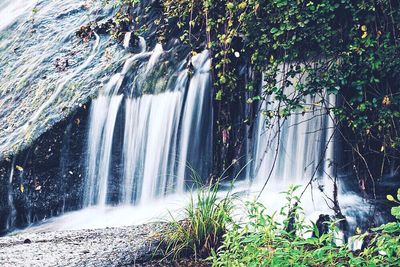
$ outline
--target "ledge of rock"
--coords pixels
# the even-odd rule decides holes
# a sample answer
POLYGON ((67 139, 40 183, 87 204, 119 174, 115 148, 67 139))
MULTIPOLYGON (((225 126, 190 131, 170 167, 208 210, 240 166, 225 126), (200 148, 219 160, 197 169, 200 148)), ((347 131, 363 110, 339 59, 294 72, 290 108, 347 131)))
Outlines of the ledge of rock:
POLYGON ((145 224, 147 225, 117 228, 110 228, 94 230, 63 231, 57 232, 24 232, 9 236, 0 239, 0 266, 6 267, 11 266, 94 266, 98 267, 105 266, 142 266, 156 258, 160 258, 160 253, 157 252, 157 247, 160 242, 161 235, 167 228, 167 224, 145 224))

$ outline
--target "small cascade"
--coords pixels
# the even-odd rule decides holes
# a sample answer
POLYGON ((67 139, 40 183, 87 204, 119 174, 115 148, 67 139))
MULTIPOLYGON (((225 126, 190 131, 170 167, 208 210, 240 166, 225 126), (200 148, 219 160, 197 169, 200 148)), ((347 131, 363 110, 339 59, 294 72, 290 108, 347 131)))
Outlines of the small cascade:
MULTIPOLYGON (((167 56, 161 45, 157 44, 152 52, 145 52, 145 43, 141 40, 143 51, 128 58, 121 72, 113 76, 100 94, 98 98, 93 101, 91 110, 87 152, 88 154, 84 206, 99 205, 106 205, 111 203, 110 194, 115 192, 115 188, 119 188, 117 202, 125 204, 145 203, 172 193, 182 193, 185 189, 185 179, 187 162, 193 159, 190 154, 196 153, 199 146, 209 143, 204 139, 209 139, 211 128, 201 127, 205 120, 211 126, 211 120, 208 103, 210 84, 210 62, 207 51, 194 56, 191 63, 194 69, 191 77, 184 61, 174 70, 172 77, 165 77, 164 73, 156 71, 164 64, 163 57, 167 56), (115 164, 119 166, 118 177, 114 177, 112 169, 115 164), (159 83, 164 84, 163 88, 151 88, 154 93, 143 91, 151 86, 160 87, 159 83), (123 133, 119 134, 117 125, 123 125, 123 133), (117 153, 116 160, 112 159, 113 153, 117 153), (168 78, 167 83, 161 80, 168 78)), ((210 151, 204 147, 202 151, 210 151)))
POLYGON ((125 76, 132 67, 133 63, 138 60, 151 55, 145 51, 145 44, 141 48, 141 53, 132 56, 126 61, 121 72, 114 75, 109 81, 100 94, 98 98, 93 101, 91 111, 91 117, 88 142, 88 155, 87 164, 88 168, 86 182, 84 200, 84 206, 88 206, 96 204, 105 205, 107 201, 107 192, 110 170, 111 151, 113 143, 114 129, 119 109, 122 102, 123 95, 119 91, 125 76))
POLYGON ((177 153, 176 148, 178 141, 178 131, 180 116, 183 100, 183 93, 185 90, 188 79, 188 74, 187 70, 182 70, 178 77, 173 91, 166 92, 158 95, 145 95, 139 98, 128 97, 126 100, 125 121, 125 127, 123 151, 124 167, 123 179, 124 183, 121 189, 122 198, 121 202, 127 204, 133 203, 140 198, 140 201, 146 201, 147 197, 156 195, 161 196, 171 192, 174 187, 175 179, 172 174, 176 163, 175 156, 177 153), (144 187, 139 187, 141 183, 144 187))
POLYGON ((9 180, 8 198, 8 202, 10 213, 8 216, 6 228, 5 230, 7 231, 8 230, 14 226, 14 222, 16 218, 16 212, 14 204, 13 193, 12 185, 14 172, 16 166, 15 163, 15 157, 14 157, 11 164, 9 180))
MULTIPOLYGON (((306 106, 312 106, 299 114, 294 114, 285 119, 273 119, 272 127, 266 124, 268 118, 264 115, 259 116, 256 126, 254 141, 254 150, 253 177, 258 180, 266 179, 272 168, 271 178, 274 179, 273 183, 281 183, 290 184, 303 183, 305 179, 310 179, 315 172, 314 178, 319 178, 333 174, 333 168, 329 168, 329 162, 333 162, 333 155, 334 139, 332 136, 334 131, 333 122, 322 105, 321 98, 317 97, 314 98, 308 97, 306 106), (277 153, 276 159, 275 166, 274 164, 275 153, 277 153)), ((264 102, 261 108, 262 110, 271 109, 264 102)))
POLYGON ((173 186, 172 175, 170 175, 173 170, 173 157, 170 157, 173 147, 177 140, 177 129, 179 121, 179 107, 182 102, 182 93, 178 91, 176 92, 167 92, 157 95, 145 95, 137 99, 127 99, 125 133, 124 158, 126 159, 124 167, 124 180, 127 188, 123 188, 125 203, 132 203, 135 199, 139 199, 143 203, 157 196, 162 196, 166 194, 168 190, 172 190, 173 186))
MULTIPOLYGON (((208 57, 208 55, 203 53, 204 54, 199 56, 199 60, 193 62, 194 68, 197 70, 190 82, 186 102, 187 102, 183 110, 182 125, 180 140, 179 166, 177 175, 178 179, 177 184, 177 190, 182 193, 184 189, 185 176, 187 168, 188 157, 190 156, 190 151, 201 151, 201 146, 206 144, 200 143, 205 139, 197 138, 191 138, 201 132, 201 127, 206 127, 211 123, 204 123, 203 118, 204 115, 202 111, 205 105, 210 110, 211 103, 207 103, 207 89, 210 85, 211 82, 209 73, 211 65, 211 61, 208 57)), ((198 160, 201 154, 197 154, 196 157, 198 160)), ((207 141, 211 142, 210 137, 207 137, 207 141)))
MULTIPOLYGON (((303 190, 312 179, 312 185, 309 190, 303 204, 307 209, 309 214, 319 210, 327 211, 328 206, 324 200, 328 196, 332 199, 334 179, 336 175, 334 160, 334 150, 336 139, 334 135, 334 122, 326 108, 335 104, 335 97, 324 94, 311 97, 306 97, 303 110, 293 114, 286 118, 267 117, 268 112, 274 112, 278 107, 272 96, 261 104, 260 108, 261 112, 256 123, 253 138, 252 151, 249 155, 248 161, 250 162, 247 172, 253 183, 256 191, 261 190, 268 179, 262 195, 270 202, 280 198, 277 194, 288 189, 289 185, 301 185, 303 190)), ((278 203, 275 205, 281 207, 284 203, 278 203)))

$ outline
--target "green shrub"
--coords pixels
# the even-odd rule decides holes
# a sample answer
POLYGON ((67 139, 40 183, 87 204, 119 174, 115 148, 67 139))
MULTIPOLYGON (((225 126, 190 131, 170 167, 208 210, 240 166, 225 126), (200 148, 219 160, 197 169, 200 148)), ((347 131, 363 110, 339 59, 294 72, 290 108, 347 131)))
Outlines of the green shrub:
POLYGON ((226 232, 228 224, 232 222, 231 213, 233 207, 232 202, 232 195, 228 192, 225 197, 221 199, 217 195, 219 187, 218 184, 210 184, 209 186, 199 189, 195 194, 191 196, 190 202, 184 211, 186 220, 180 221, 173 218, 171 230, 168 231, 164 239, 166 246, 165 253, 166 257, 170 257, 177 258, 183 256, 195 255, 195 258, 210 256, 211 250, 221 245, 223 236, 226 232))
MULTIPOLYGON (((276 214, 266 215, 266 209, 261 203, 248 203, 248 215, 249 221, 243 225, 238 224, 234 225, 233 229, 225 234, 223 244, 212 256, 213 266, 343 266, 399 266, 400 246, 400 225, 399 221, 383 225, 379 228, 373 229, 371 233, 366 233, 355 238, 363 240, 367 235, 371 239, 365 249, 357 251, 350 250, 348 245, 340 246, 336 245, 337 222, 331 222, 329 233, 309 238, 303 237, 302 233, 315 231, 315 225, 309 225, 304 223, 302 211, 299 205, 294 205, 300 201, 294 194, 296 187, 292 187, 285 193, 288 203, 279 214, 285 218, 281 224, 277 219, 276 214)), ((395 217, 398 208, 391 209, 395 217)), ((400 192, 399 190, 398 202, 392 197, 394 201, 400 204, 400 192)))

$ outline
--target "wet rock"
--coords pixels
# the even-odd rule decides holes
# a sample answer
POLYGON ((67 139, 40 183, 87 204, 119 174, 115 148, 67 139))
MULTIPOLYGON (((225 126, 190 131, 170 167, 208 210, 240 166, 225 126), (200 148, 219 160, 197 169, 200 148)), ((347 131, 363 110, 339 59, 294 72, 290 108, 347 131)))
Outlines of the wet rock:
POLYGON ((363 251, 364 250, 372 245, 373 241, 376 236, 375 234, 369 233, 364 237, 364 238, 362 242, 361 250, 363 251))
POLYGON ((76 36, 81 39, 85 42, 87 42, 94 36, 94 32, 91 25, 89 24, 90 25, 81 26, 79 30, 76 32, 76 36))
POLYGON ((99 24, 95 26, 93 30, 98 34, 110 34, 112 28, 113 30, 116 26, 115 22, 114 22, 111 18, 104 23, 99 24))
POLYGON ((94 37, 95 33, 102 35, 110 35, 114 37, 118 42, 123 42, 125 34, 129 32, 131 28, 132 17, 125 14, 118 13, 114 18, 109 18, 105 23, 100 23, 93 21, 86 25, 80 27, 80 29, 76 32, 76 36, 81 39, 85 42, 87 42, 94 37))
POLYGON ((61 214, 67 211, 75 210, 81 207, 81 202, 84 167, 83 166, 86 130, 88 115, 88 103, 78 109, 76 113, 55 125, 52 130, 44 134, 28 148, 15 157, 15 165, 9 160, 0 161, 0 215, 0 236, 16 228, 23 228, 33 223, 42 221, 50 217, 61 214), (9 185, 10 174, 13 174, 12 180, 13 184, 9 185), (14 200, 9 204, 9 196, 14 200))
POLYGON ((331 220, 329 215, 324 214, 320 214, 318 219, 316 223, 316 226, 318 230, 318 235, 314 230, 313 235, 313 237, 319 237, 323 235, 323 234, 327 234, 329 231, 329 223, 331 220))

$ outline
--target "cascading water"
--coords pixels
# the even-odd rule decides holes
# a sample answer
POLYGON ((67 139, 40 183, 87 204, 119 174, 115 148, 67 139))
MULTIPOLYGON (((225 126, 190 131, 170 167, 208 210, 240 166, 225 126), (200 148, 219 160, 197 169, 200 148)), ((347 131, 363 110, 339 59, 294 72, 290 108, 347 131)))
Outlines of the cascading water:
MULTIPOLYGON (((257 121, 254 139, 254 151, 251 177, 259 181, 265 181, 271 171, 272 184, 277 184, 282 183, 287 184, 304 183, 304 179, 318 178, 325 177, 333 174, 333 165, 330 169, 325 163, 333 162, 334 132, 334 123, 327 113, 319 97, 314 98, 308 97, 306 105, 306 110, 300 114, 294 114, 285 119, 275 119, 271 122, 272 127, 266 124, 269 118, 261 113, 257 121)), ((264 103, 260 109, 264 111, 268 109, 273 110, 275 107, 270 107, 264 103)), ((331 105, 335 104, 331 97, 331 105)))
MULTIPOLYGON (((163 91, 152 94, 140 93, 148 80, 160 79, 153 70, 163 63, 159 61, 164 52, 161 45, 156 45, 155 49, 150 53, 143 51, 127 60, 121 73, 111 78, 103 93, 93 101, 88 139, 88 170, 85 190, 84 205, 105 205, 110 203, 109 195, 114 183, 118 183, 118 202, 126 204, 139 203, 143 204, 171 193, 183 193, 185 189, 185 179, 187 163, 190 159, 190 153, 196 152, 201 144, 212 144, 207 140, 211 135, 210 128, 203 128, 204 120, 208 120, 206 124, 211 125, 211 114, 206 111, 209 107, 210 74, 209 73, 210 63, 207 50, 190 59, 195 73, 190 77, 184 61, 179 66, 163 91), (115 140, 115 130, 117 115, 122 112, 124 119, 124 129, 121 153, 116 157, 122 159, 121 180, 111 175, 113 146, 118 144, 115 140), (144 71, 138 71, 134 77, 129 73, 136 60, 144 71), (150 57, 145 63, 141 63, 146 57, 150 57), (204 129, 209 132, 203 135, 204 129), (193 133, 201 133, 195 137, 193 133), (109 88, 114 88, 111 94, 109 88), (114 86, 118 80, 118 87, 114 86), (138 91, 140 96, 135 96, 138 91)), ((204 151, 211 151, 205 146, 204 151)))
POLYGON ((111 151, 113 142, 114 129, 119 109, 122 102, 123 95, 119 91, 125 76, 132 66, 133 62, 149 55, 145 50, 145 46, 142 45, 142 52, 129 58, 126 62, 121 72, 113 76, 100 94, 98 98, 94 100, 92 105, 88 147, 88 161, 87 159, 88 171, 86 181, 84 201, 84 206, 92 205, 96 204, 105 205, 107 201, 107 192, 110 170, 111 151))
MULTIPOLYGON (((255 124, 255 129, 253 133, 252 150, 247 159, 249 163, 247 174, 251 183, 251 191, 260 196, 259 201, 263 202, 271 211, 284 206, 286 199, 279 194, 288 190, 289 185, 297 185, 301 186, 298 194, 305 190, 302 196, 301 203, 306 215, 315 221, 320 214, 332 214, 334 205, 338 205, 350 224, 355 227, 356 223, 354 217, 362 217, 368 214, 368 205, 362 204, 363 200, 357 195, 346 192, 342 186, 336 168, 337 156, 335 152, 337 148, 337 138, 335 134, 334 116, 327 110, 336 104, 335 96, 322 93, 313 97, 306 97, 303 110, 284 118, 269 117, 268 112, 277 112, 278 104, 271 95, 260 107, 260 113, 255 124)), ((294 87, 287 90, 293 90, 293 95, 295 95, 294 87)))
MULTIPOLYGON (((10 208, 10 215, 9 215, 7 220, 6 231, 11 228, 14 224, 14 222, 16 214, 13 197, 11 193, 13 191, 9 189, 8 192, 9 192, 8 197, 8 204, 10 208)), ((14 173, 15 163, 15 157, 14 157, 11 164, 10 174, 9 178, 9 182, 10 188, 12 185, 12 181, 14 173)))

